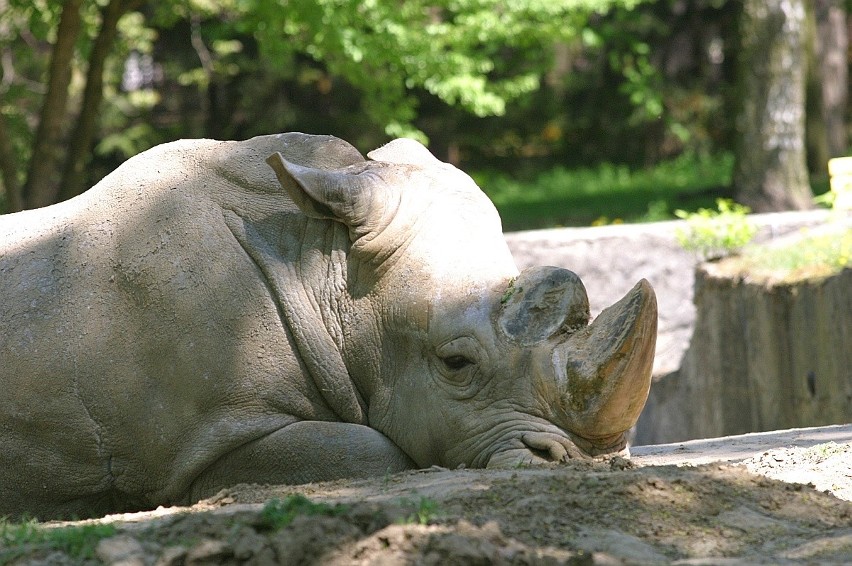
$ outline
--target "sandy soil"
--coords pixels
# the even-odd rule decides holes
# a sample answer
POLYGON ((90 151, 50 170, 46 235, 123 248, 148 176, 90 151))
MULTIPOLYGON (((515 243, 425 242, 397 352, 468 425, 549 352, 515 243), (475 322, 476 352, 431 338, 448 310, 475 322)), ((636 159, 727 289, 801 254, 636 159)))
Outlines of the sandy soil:
POLYGON ((124 565, 261 564, 843 564, 852 563, 852 425, 637 448, 633 458, 509 470, 425 470, 372 479, 294 486, 236 486, 192 507, 113 516, 96 521, 116 524, 117 533, 98 542, 93 558, 85 559, 42 545, 0 546, 0 564, 120 564, 124 565), (293 520, 284 526, 278 520, 285 511, 292 511, 293 520), (297 493, 314 503, 292 498, 297 493))
MULTIPOLYGON (((89 558, 42 540, 22 545, 7 542, 0 522, 0 564, 163 566, 222 564, 435 564, 852 564, 852 425, 777 432, 636 448, 632 460, 568 463, 552 467, 505 470, 425 470, 372 479, 294 486, 236 486, 194 506, 107 517, 93 521, 47 524, 47 528, 107 523, 116 526, 116 533, 98 541, 89 558), (292 521, 280 520, 290 512, 292 521)), ((596 310, 616 300, 641 277, 648 277, 658 290, 662 312, 656 374, 675 370, 689 338, 694 310, 691 304, 691 271, 695 259, 676 247, 669 222, 628 234, 634 247, 624 247, 624 227, 610 227, 585 237, 576 229, 509 235, 508 240, 521 268, 529 264, 565 265, 583 276, 596 310), (653 261, 637 251, 656 249, 653 261)), ((772 236, 790 223, 771 217, 762 226, 772 236)))

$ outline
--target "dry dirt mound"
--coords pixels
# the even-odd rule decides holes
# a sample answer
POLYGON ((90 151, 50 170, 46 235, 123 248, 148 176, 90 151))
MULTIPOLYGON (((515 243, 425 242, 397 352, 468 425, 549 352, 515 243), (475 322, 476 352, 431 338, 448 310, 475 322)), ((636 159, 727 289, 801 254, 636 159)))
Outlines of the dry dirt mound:
MULTIPOLYGON (((678 564, 797 563, 843 564, 852 562, 852 503, 824 490, 831 489, 843 497, 850 494, 852 442, 820 445, 804 449, 772 449, 738 464, 640 466, 619 458, 611 462, 573 463, 545 468, 506 470, 431 470, 356 481, 342 481, 302 486, 237 486, 192 507, 110 517, 116 531, 91 543, 88 559, 85 550, 61 549, 43 543, 0 547, 0 563, 29 564, 316 564, 678 564), (789 483, 763 476, 791 474, 805 483, 789 483)), ((74 523, 78 529, 93 522, 74 523)))

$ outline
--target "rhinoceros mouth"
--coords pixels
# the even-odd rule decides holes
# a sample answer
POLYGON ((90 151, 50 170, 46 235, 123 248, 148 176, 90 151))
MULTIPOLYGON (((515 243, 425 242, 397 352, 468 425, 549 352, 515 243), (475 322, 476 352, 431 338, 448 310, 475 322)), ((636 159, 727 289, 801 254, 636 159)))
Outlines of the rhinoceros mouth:
POLYGON ((522 434, 511 440, 494 452, 488 459, 486 468, 509 468, 521 465, 535 465, 564 462, 571 460, 588 460, 629 455, 625 434, 621 433, 605 438, 590 440, 563 431, 558 433, 548 432, 531 432, 522 434))
POLYGON ((603 456, 610 457, 614 455, 624 456, 629 454, 629 450, 627 446, 627 434, 624 432, 605 437, 589 439, 573 434, 569 433, 569 435, 576 446, 587 456, 595 458, 603 456))

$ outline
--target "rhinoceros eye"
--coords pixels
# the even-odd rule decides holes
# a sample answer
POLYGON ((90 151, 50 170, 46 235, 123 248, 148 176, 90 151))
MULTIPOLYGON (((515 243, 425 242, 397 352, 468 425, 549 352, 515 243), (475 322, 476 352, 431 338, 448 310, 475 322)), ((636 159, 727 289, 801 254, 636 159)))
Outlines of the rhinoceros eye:
POLYGON ((459 371, 469 366, 474 364, 474 362, 466 357, 462 355, 453 355, 443 358, 441 360, 444 365, 448 369, 452 371, 459 371))
POLYGON ((474 338, 467 336, 462 336, 449 341, 436 348, 435 354, 439 372, 447 382, 455 386, 468 385, 478 373, 476 370, 479 363, 479 352, 481 348, 474 338))

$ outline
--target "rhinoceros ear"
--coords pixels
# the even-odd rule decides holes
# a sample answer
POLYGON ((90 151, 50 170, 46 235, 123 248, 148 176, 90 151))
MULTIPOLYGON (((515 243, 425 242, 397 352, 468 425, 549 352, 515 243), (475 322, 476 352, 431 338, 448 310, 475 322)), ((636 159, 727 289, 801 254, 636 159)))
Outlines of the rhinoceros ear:
POLYGON ((267 158, 267 163, 273 168, 281 185, 288 193, 300 210, 310 217, 325 219, 336 219, 337 215, 326 201, 325 193, 329 192, 327 187, 333 184, 334 173, 317 170, 292 163, 286 160, 279 151, 267 158))
POLYGON ((576 274, 566 269, 544 266, 539 266, 526 269, 512 282, 504 294, 499 322, 505 334, 519 344, 526 346, 530 346, 546 339, 561 331, 568 333, 573 332, 587 325, 590 317, 588 299, 584 285, 576 274))
POLYGON ((276 152, 267 159, 267 163, 274 169, 279 181, 301 211, 311 218, 328 219, 341 222, 349 227, 352 241, 369 232, 381 229, 384 218, 384 210, 391 199, 381 190, 386 187, 378 175, 365 174, 365 168, 369 162, 336 170, 317 169, 303 166, 287 161, 281 154, 276 152))
POLYGON ((426 147, 415 140, 406 138, 401 138, 392 141, 385 145, 368 153, 367 157, 375 161, 380 161, 399 164, 426 166, 446 165, 431 154, 426 147))

